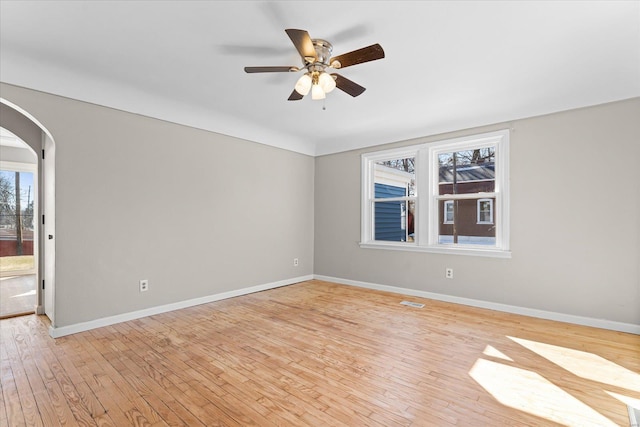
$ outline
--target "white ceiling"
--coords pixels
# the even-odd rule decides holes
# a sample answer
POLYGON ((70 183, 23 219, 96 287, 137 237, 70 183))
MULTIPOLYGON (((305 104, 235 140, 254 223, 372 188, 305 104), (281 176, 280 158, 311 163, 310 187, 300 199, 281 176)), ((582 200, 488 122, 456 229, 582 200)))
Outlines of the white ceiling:
POLYGON ((6 82, 309 154, 320 155, 640 96, 640 1, 535 2, 362 1, 268 2, 238 1, 0 1, 0 80, 6 82), (300 73, 245 74, 243 66, 272 65, 301 65, 301 60, 285 32, 285 28, 299 28, 333 43, 335 55, 377 43, 383 45, 387 58, 343 69, 339 73, 368 89, 356 99, 338 90, 328 94, 326 101, 286 101, 300 73))

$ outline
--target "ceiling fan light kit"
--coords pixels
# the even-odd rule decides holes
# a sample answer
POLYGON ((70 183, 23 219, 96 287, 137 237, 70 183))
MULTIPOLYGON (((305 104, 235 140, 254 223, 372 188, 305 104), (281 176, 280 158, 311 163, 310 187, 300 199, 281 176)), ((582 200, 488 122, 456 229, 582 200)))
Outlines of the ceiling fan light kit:
POLYGON ((384 51, 379 44, 373 45, 335 57, 331 57, 333 47, 328 41, 320 39, 311 39, 306 30, 288 29, 286 31, 303 60, 303 68, 292 66, 275 66, 245 67, 245 73, 288 72, 294 72, 305 70, 305 74, 299 78, 288 100, 300 100, 310 92, 313 100, 325 99, 326 95, 337 88, 354 97, 358 96, 363 93, 366 89, 354 82, 336 73, 330 74, 326 72, 327 68, 339 69, 362 63, 384 58, 384 51))
POLYGON ((323 89, 325 93, 329 93, 335 89, 336 85, 334 78, 327 73, 326 72, 322 72, 319 76, 318 81, 319 82, 319 86, 323 89))
POLYGON ((317 84, 312 86, 312 100, 318 100, 325 99, 326 95, 322 88, 318 85, 317 84))
POLYGON ((309 73, 305 73, 297 82, 294 88, 297 92, 303 96, 306 96, 309 92, 311 88, 312 84, 312 79, 309 73))
POLYGON ((324 99, 326 94, 334 90, 336 86, 336 82, 332 76, 325 72, 312 71, 304 74, 297 82, 294 88, 300 95, 305 96, 312 90, 312 99, 316 100, 319 99, 324 99))

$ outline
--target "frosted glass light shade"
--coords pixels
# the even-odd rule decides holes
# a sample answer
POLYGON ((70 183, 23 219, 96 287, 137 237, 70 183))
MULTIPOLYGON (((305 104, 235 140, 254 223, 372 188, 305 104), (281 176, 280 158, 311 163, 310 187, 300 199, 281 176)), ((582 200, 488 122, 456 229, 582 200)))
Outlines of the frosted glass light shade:
POLYGON ((319 77, 318 83, 321 86, 325 93, 329 93, 336 88, 336 83, 332 76, 325 72, 322 72, 319 77))
POLYGON ((324 91, 320 85, 316 84, 312 86, 312 91, 311 89, 312 95, 312 99, 314 100, 318 100, 325 99, 326 96, 324 91))
POLYGON ((303 74, 297 82, 294 88, 296 92, 303 96, 306 96, 309 92, 311 88, 312 84, 312 80, 310 75, 308 74, 303 74))

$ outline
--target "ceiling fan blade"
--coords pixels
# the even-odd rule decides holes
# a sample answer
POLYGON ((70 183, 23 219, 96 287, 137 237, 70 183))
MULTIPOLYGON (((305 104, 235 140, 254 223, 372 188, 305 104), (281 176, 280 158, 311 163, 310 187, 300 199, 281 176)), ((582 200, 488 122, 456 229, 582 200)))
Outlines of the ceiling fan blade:
POLYGON ((329 60, 330 66, 334 68, 343 68, 354 65, 384 58, 385 56, 383 48, 378 43, 370 46, 363 48, 334 57, 329 60), (336 61, 341 65, 339 66, 334 66, 336 61))
POLYGON ((244 70, 247 73, 258 73, 279 72, 295 72, 299 71, 299 68, 294 66, 258 66, 254 67, 245 67, 244 70))
POLYGON ((294 101, 303 99, 304 96, 299 93, 294 89, 288 99, 290 101, 294 101))
POLYGON ((339 89, 354 97, 361 95, 361 94, 367 89, 350 80, 339 75, 335 73, 331 75, 335 78, 336 86, 339 89))
POLYGON ((303 30, 295 29, 285 29, 286 32, 292 41, 299 53, 306 63, 312 63, 316 61, 317 55, 311 39, 307 31, 303 30))

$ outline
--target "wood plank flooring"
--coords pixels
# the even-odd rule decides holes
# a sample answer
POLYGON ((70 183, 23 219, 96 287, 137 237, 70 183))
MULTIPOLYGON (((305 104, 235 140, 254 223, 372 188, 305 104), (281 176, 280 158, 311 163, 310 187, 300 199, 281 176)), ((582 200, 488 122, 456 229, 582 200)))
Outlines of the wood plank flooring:
POLYGON ((640 336, 619 333, 318 281, 311 281, 119 324, 52 340, 47 333, 47 317, 33 315, 0 321, 0 426, 167 426, 474 426, 629 425, 626 404, 640 404, 640 336), (404 300, 424 303, 424 309, 399 305, 404 300))

